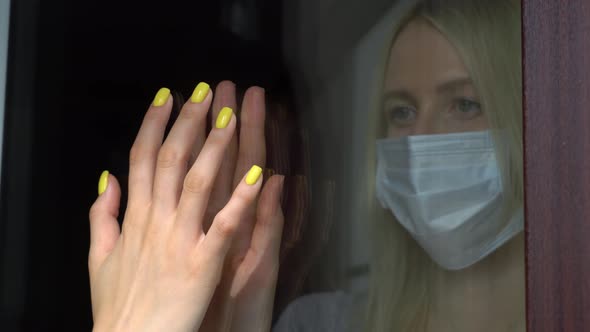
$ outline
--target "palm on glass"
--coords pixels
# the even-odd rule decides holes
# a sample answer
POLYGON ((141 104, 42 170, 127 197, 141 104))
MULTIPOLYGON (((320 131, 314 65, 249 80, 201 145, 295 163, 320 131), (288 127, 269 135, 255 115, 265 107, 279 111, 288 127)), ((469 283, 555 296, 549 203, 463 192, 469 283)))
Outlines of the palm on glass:
POLYGON ((257 330, 268 329, 278 266, 278 252, 283 220, 279 199, 284 177, 272 176, 263 187, 262 173, 264 165, 264 91, 253 87, 246 93, 241 114, 240 145, 236 136, 235 93, 231 82, 224 82, 218 86, 213 107, 214 124, 210 133, 206 135, 206 119, 213 97, 206 84, 199 84, 190 100, 183 107, 168 136, 164 139, 165 128, 170 116, 173 101, 168 89, 161 89, 148 110, 130 153, 129 192, 128 202, 121 230, 117 221, 120 198, 120 188, 115 176, 104 173, 99 184, 99 196, 90 211, 91 241, 88 261, 91 287, 93 317, 96 331, 217 331, 244 323, 257 330), (257 303, 257 316, 246 318, 246 297, 250 304, 257 303))

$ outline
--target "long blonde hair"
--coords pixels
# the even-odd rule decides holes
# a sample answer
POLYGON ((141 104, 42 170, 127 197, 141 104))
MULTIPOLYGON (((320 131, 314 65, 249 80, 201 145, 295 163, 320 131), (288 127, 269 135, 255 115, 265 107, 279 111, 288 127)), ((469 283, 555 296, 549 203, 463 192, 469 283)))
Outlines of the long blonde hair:
POLYGON ((382 84, 390 47, 398 33, 413 18, 424 18, 445 36, 458 52, 470 74, 495 138, 497 156, 505 195, 504 214, 506 218, 523 204, 522 98, 520 0, 451 0, 447 1, 421 1, 393 28, 383 51, 382 61, 377 67, 378 80, 374 90, 378 95, 370 113, 367 155, 369 175, 368 180, 370 236, 372 245, 369 294, 366 316, 366 330, 371 332, 384 331, 423 331, 426 327, 431 297, 430 284, 441 273, 439 269, 394 218, 391 213, 379 207, 374 196, 375 188, 375 140, 383 135, 385 129, 380 126, 382 84))

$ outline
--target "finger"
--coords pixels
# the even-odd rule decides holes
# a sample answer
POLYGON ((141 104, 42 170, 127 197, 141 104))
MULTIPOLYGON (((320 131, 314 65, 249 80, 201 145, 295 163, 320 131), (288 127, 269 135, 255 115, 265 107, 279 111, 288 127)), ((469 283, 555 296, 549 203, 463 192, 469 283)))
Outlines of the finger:
POLYGON ((166 127, 172 107, 172 98, 170 95, 170 90, 166 88, 162 88, 157 93, 143 120, 143 122, 130 152, 129 189, 129 204, 132 205, 137 202, 141 204, 152 201, 151 200, 154 173, 155 169, 156 157, 162 143, 166 127))
POLYGON ((209 91, 209 86, 205 83, 200 83, 195 90, 193 96, 183 107, 176 121, 170 131, 158 154, 154 181, 153 200, 157 209, 166 215, 170 214, 176 209, 182 188, 182 183, 187 172, 190 155, 192 150, 199 135, 204 135, 204 130, 207 112, 211 103, 212 97, 209 91))
POLYGON ((96 268, 100 266, 104 260, 110 253, 114 247, 119 237, 120 232, 120 228, 117 220, 119 212, 120 200, 121 193, 119 184, 115 177, 110 175, 108 171, 104 171, 101 175, 99 182, 99 196, 91 208, 89 213, 90 227, 90 235, 89 266, 90 274, 93 275, 96 268))
POLYGON ((284 219, 281 207, 281 195, 283 188, 284 176, 272 176, 264 186, 258 201, 256 225, 252 234, 251 247, 240 267, 239 275, 247 275, 242 284, 238 282, 232 283, 232 289, 229 297, 236 299, 233 308, 231 331, 249 332, 270 330, 272 319, 273 305, 279 265, 279 253, 284 219))
POLYGON ((215 178, 217 174, 225 152, 230 141, 236 126, 236 120, 232 109, 228 108, 224 108, 217 118, 219 120, 211 131, 197 159, 184 179, 183 188, 178 206, 176 222, 176 227, 181 233, 193 238, 201 234, 202 226, 202 220, 209 198, 215 178))
POLYGON ((231 244, 231 241, 234 236, 244 212, 251 206, 252 206, 261 187, 262 181, 262 169, 258 166, 254 165, 242 179, 233 194, 228 203, 216 216, 205 238, 203 246, 203 251, 215 257, 222 257, 224 258, 231 244))
POLYGON ((263 187, 256 209, 256 223, 252 235, 249 249, 240 265, 240 273, 250 276, 247 278, 248 285, 236 283, 233 283, 232 296, 237 296, 242 289, 255 287, 256 289, 264 287, 273 281, 273 272, 278 273, 278 260, 284 222, 284 218, 281 207, 281 199, 284 182, 284 176, 276 175, 271 177, 263 187))
MULTIPOLYGON (((234 131, 232 138, 226 151, 214 184, 210 199, 205 214, 203 228, 207 230, 215 215, 225 206, 229 199, 233 188, 233 175, 235 170, 237 155, 238 144, 237 140, 237 136, 234 131)), ((217 85, 214 102, 213 103, 212 119, 216 119, 220 109, 226 106, 235 110, 237 109, 235 91, 235 85, 230 81, 223 81, 217 85)))
POLYGON ((263 188, 260 198, 258 202, 256 224, 252 236, 250 253, 257 255, 256 260, 273 260, 278 259, 278 254, 281 242, 284 219, 281 207, 281 200, 284 183, 284 176, 275 175, 270 178, 263 188))
MULTIPOLYGON (((203 131, 198 135, 194 145, 193 146, 189 162, 189 167, 193 165, 197 158, 205 142, 207 135, 207 123, 203 123, 203 131)), ((217 106, 219 97, 217 89, 213 95, 212 109, 214 111, 217 106)), ((194 103, 199 103, 201 99, 197 96, 196 92, 196 88, 191 97, 190 101, 194 103)), ((219 106, 218 111, 214 113, 213 111, 211 113, 212 118, 214 118, 218 115, 219 111, 223 106, 219 106)), ((227 106, 234 109, 233 105, 228 104, 227 106)), ((207 94, 213 93, 209 86, 209 93, 207 94)), ((209 105, 211 106, 211 102, 209 105)))
MULTIPOLYGON (((265 112, 264 89, 257 87, 252 87, 246 91, 242 105, 238 159, 236 167, 236 174, 235 178, 241 179, 241 174, 244 174, 248 169, 249 165, 259 165, 264 169, 266 156, 264 130, 265 112)), ((240 236, 236 238, 232 246, 232 255, 242 256, 250 246, 251 237, 255 222, 255 205, 251 205, 242 215, 242 221, 240 224, 239 232, 240 236)))
POLYGON ((235 179, 233 187, 237 186, 237 184, 241 179, 242 175, 249 169, 250 165, 259 165, 264 169, 266 158, 266 148, 264 132, 265 124, 265 90, 259 87, 251 87, 246 91, 242 105, 242 110, 240 120, 239 146, 238 157, 234 179, 235 179))

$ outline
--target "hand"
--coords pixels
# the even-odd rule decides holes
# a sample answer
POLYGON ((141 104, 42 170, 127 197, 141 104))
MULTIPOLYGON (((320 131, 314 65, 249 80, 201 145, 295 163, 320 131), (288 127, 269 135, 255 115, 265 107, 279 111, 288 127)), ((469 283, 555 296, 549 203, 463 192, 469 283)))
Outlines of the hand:
MULTIPOLYGON (((223 112, 218 128, 213 128, 205 141, 205 125, 206 114, 212 99, 212 93, 203 90, 204 99, 199 102, 187 101, 163 145, 164 130, 170 115, 172 100, 168 91, 161 89, 148 111, 130 153, 129 198, 121 232, 117 221, 120 196, 119 184, 113 175, 102 176, 99 187, 100 195, 90 210, 91 240, 88 265, 89 269, 95 331, 193 331, 200 326, 216 287, 219 282, 226 255, 243 216, 255 202, 262 185, 261 169, 253 167, 246 177, 241 178, 230 199, 215 216, 209 229, 205 232, 204 220, 210 194, 224 155, 236 127, 236 119, 232 112, 223 112), (191 152, 199 153, 193 165, 189 164, 191 152)), ((262 196, 271 195, 279 190, 280 180, 269 181, 262 192, 262 196)))
MULTIPOLYGON (((251 205, 243 215, 224 265, 223 274, 203 323, 199 331, 204 332, 235 331, 245 332, 252 331, 270 331, 275 290, 279 264, 279 251, 283 226, 283 216, 280 205, 280 191, 283 179, 278 177, 272 177, 266 185, 272 188, 262 193, 257 206, 251 205)), ((231 192, 240 182, 241 175, 250 164, 265 165, 266 156, 264 131, 265 125, 265 107, 264 90, 254 87, 246 91, 241 109, 239 138, 234 136, 224 158, 208 208, 208 215, 212 218, 229 199, 231 192)), ((217 86, 213 110, 219 110, 222 104, 236 106, 235 87, 233 83, 226 81, 217 86)))

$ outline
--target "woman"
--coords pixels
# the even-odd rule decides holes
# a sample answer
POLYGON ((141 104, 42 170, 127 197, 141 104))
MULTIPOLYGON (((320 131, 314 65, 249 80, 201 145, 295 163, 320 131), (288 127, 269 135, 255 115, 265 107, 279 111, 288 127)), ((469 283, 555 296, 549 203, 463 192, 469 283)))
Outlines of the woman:
MULTIPOLYGON (((318 295, 297 300, 287 309, 276 326, 276 331, 338 331, 363 325, 369 331, 524 331, 524 253, 522 231, 522 143, 520 55, 520 3, 512 0, 455 0, 437 5, 429 1, 417 5, 399 24, 388 41, 380 92, 382 104, 373 116, 374 134, 368 156, 376 173, 370 177, 369 192, 375 194, 371 224, 374 247, 367 315, 347 295, 318 295)), ((120 236, 116 217, 119 189, 112 175, 91 211, 92 239, 89 261, 96 330, 212 331, 225 328, 237 331, 268 331, 278 263, 277 255, 282 219, 278 202, 281 180, 279 176, 269 179, 258 201, 256 195, 262 184, 257 167, 242 179, 247 164, 262 160, 259 149, 265 144, 254 124, 264 122, 259 90, 253 89, 244 102, 239 146, 231 140, 236 120, 227 109, 205 142, 202 120, 213 96, 202 89, 184 108, 166 141, 161 145, 170 100, 165 91, 157 96, 147 114, 131 154, 130 199, 120 236), (219 206, 210 215, 215 216, 208 232, 204 216, 208 206, 219 206), (192 150, 200 154, 188 172, 186 165, 192 150), (229 244, 236 235, 239 241, 229 244)), ((218 111, 232 96, 219 87, 212 110, 218 111)))
POLYGON ((363 323, 366 331, 523 331, 525 322, 524 289, 524 253, 522 208, 523 194, 520 28, 520 2, 511 0, 489 1, 424 1, 411 9, 389 36, 381 73, 385 74, 375 90, 380 92, 378 110, 372 114, 371 144, 368 150, 369 169, 376 171, 369 178, 370 201, 375 203, 370 219, 372 244, 371 277, 366 316, 358 315, 356 325, 346 318, 363 311, 356 305, 358 298, 341 293, 308 296, 292 303, 276 326, 277 331, 345 330, 347 326, 359 331, 363 323))

